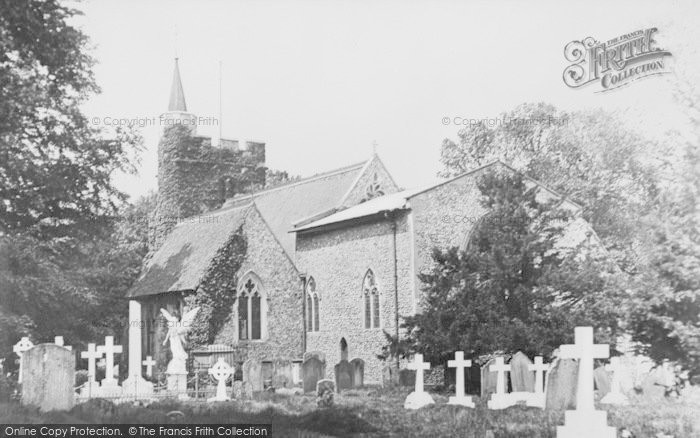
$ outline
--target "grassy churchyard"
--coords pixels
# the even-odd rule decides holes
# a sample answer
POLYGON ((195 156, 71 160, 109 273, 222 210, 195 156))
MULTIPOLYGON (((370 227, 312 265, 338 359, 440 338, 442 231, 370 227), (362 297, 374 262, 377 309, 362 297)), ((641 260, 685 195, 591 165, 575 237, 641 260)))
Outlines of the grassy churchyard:
MULTIPOLYGON (((274 436, 294 437, 343 436, 442 437, 532 437, 543 438, 556 436, 556 426, 564 424, 564 411, 552 411, 518 406, 499 411, 486 409, 486 400, 476 399, 477 409, 446 405, 450 392, 431 392, 437 404, 416 410, 405 410, 402 405, 411 388, 366 388, 335 394, 333 408, 318 408, 315 395, 284 395, 265 392, 255 394, 253 400, 210 403, 167 400, 144 406, 134 406, 131 402, 115 406, 98 398, 74 407, 71 411, 42 413, 15 403, 0 403, 0 423, 187 423, 272 423, 274 436)), ((694 401, 665 399, 657 400, 632 399, 629 406, 597 406, 608 411, 608 424, 617 428, 619 437, 625 428, 635 437, 700 437, 700 398, 692 397, 694 401)))

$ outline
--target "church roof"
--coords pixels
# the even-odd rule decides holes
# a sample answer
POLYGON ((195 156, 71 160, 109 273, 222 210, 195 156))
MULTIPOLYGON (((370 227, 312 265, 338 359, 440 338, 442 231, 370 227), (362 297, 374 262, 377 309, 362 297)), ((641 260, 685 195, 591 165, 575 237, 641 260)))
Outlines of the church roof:
POLYGON ((172 84, 171 87, 170 98, 168 107, 168 111, 177 111, 186 112, 187 110, 184 92, 180 76, 178 58, 175 58, 175 64, 172 84))
POLYGON ((332 224, 346 221, 363 217, 371 216, 391 211, 404 209, 408 207, 407 202, 410 197, 422 189, 416 189, 412 190, 407 190, 378 197, 346 209, 322 218, 318 220, 301 225, 295 227, 292 232, 304 231, 332 224))
POLYGON ((354 184, 367 162, 363 162, 354 165, 310 177, 290 184, 234 199, 230 201, 234 206, 253 201, 263 218, 289 257, 294 261, 295 253, 295 235, 288 233, 292 224, 304 218, 331 210, 340 206, 346 193, 354 184))
POLYGON ((567 199, 559 193, 545 186, 541 183, 525 175, 500 161, 495 161, 478 168, 441 182, 420 188, 406 190, 396 193, 381 196, 319 219, 298 224, 289 233, 306 231, 352 220, 374 216, 386 212, 411 208, 408 201, 415 196, 427 192, 461 178, 476 176, 486 169, 493 167, 502 167, 512 172, 520 173, 527 181, 538 186, 550 195, 564 200, 565 205, 575 211, 582 209, 579 205, 567 199))
POLYGON ((136 297, 176 291, 194 290, 202 280, 212 260, 220 248, 225 245, 230 236, 241 225, 252 206, 248 205, 223 209, 185 220, 175 226, 163 244, 146 263, 142 273, 129 292, 129 297, 136 297))
POLYGON ((295 250, 295 236, 287 232, 294 222, 307 217, 332 210, 340 206, 346 194, 355 183, 368 162, 363 162, 354 165, 317 175, 278 187, 231 199, 221 209, 185 220, 177 225, 166 238, 163 244, 146 264, 142 274, 129 292, 129 297, 136 297, 176 291, 193 290, 199 285, 218 250, 226 243, 231 235, 242 223, 250 210, 256 209, 293 263, 295 250))

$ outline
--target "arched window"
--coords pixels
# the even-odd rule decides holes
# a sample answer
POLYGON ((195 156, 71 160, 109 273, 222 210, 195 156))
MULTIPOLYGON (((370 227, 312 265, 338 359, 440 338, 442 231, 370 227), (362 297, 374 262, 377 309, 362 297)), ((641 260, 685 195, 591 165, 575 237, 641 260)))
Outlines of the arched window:
POLYGON ((238 291, 238 338, 241 340, 259 340, 266 338, 266 318, 267 306, 266 297, 258 277, 252 273, 248 273, 242 279, 238 291))
POLYGON ((364 328, 376 328, 380 327, 379 296, 379 292, 376 283, 375 277, 371 269, 368 269, 363 280, 363 288, 362 288, 364 312, 364 328))
POLYGON ((319 331, 319 322, 320 318, 319 315, 320 311, 318 294, 316 290, 316 283, 313 277, 310 277, 306 285, 307 331, 319 331))

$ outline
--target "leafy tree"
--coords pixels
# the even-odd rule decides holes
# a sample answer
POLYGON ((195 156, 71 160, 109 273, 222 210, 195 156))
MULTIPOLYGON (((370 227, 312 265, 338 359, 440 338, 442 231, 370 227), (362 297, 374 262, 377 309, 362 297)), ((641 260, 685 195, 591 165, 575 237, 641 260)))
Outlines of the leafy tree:
POLYGON ((112 185, 112 175, 118 171, 134 171, 134 154, 140 150, 141 138, 135 131, 108 132, 91 127, 79 106, 98 90, 92 72, 93 60, 86 50, 88 38, 68 23, 78 13, 55 0, 27 0, 22 2, 0 0, 0 355, 13 358, 11 347, 21 335, 31 335, 35 341, 51 341, 54 335, 64 335, 68 342, 94 341, 95 337, 106 333, 119 334, 123 326, 120 320, 126 313, 126 302, 121 298, 139 270, 146 251, 143 224, 125 224, 121 216, 148 206, 124 206, 125 195, 112 185))
POLYGON ((564 112, 548 104, 522 104, 499 117, 503 122, 492 128, 483 123, 474 124, 460 131, 457 141, 445 139, 442 145, 441 160, 444 166, 443 176, 452 176, 499 159, 531 177, 558 191, 583 207, 582 217, 587 220, 602 240, 606 248, 624 271, 632 272, 636 270, 637 255, 635 248, 639 241, 637 233, 639 218, 655 200, 659 192, 659 176, 655 158, 651 151, 661 151, 663 146, 650 141, 625 128, 625 124, 615 115, 599 111, 564 112))
POLYGON ((645 236, 639 252, 644 255, 643 268, 634 280, 635 295, 631 303, 629 327, 634 341, 639 341, 638 350, 658 362, 667 359, 677 361, 689 371, 691 376, 700 376, 700 213, 697 208, 700 197, 700 121, 699 94, 684 88, 682 97, 687 106, 694 135, 686 140, 683 154, 675 159, 675 178, 670 180, 659 197, 657 205, 641 217, 640 230, 645 236))
POLYGON ((431 361, 443 363, 457 350, 463 350, 473 358, 499 350, 511 353, 520 350, 528 354, 549 354, 562 343, 572 340, 574 325, 591 324, 598 328, 598 338, 612 341, 617 329, 617 304, 614 297, 621 297, 622 291, 612 293, 613 285, 604 275, 614 276, 614 267, 596 258, 596 253, 584 244, 579 248, 567 249, 558 245, 568 224, 573 220, 571 211, 559 207, 556 200, 540 203, 536 198, 537 186, 528 188, 521 174, 488 173, 479 180, 478 187, 482 194, 482 206, 490 213, 475 226, 468 248, 461 252, 456 248, 434 251, 434 268, 420 276, 425 294, 424 311, 405 319, 404 325, 413 349, 422 353, 431 361))
POLYGON ((93 60, 87 53, 88 37, 67 22, 79 12, 60 4, 57 0, 30 0, 24 1, 0 0, 0 233, 27 232, 44 236, 63 235, 69 232, 67 225, 108 214, 114 214, 124 196, 112 185, 111 176, 117 170, 134 171, 129 159, 133 147, 140 144, 140 137, 131 131, 117 131, 115 135, 108 135, 91 126, 79 107, 90 96, 98 91, 92 72, 93 60))

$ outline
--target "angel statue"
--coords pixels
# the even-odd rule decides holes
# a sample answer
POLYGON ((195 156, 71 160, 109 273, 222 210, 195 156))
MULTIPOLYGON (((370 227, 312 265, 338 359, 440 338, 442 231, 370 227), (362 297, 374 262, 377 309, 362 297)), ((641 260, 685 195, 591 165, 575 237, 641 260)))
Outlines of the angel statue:
POLYGON ((161 308, 160 311, 167 321, 169 328, 164 341, 163 346, 170 340, 170 347, 172 355, 172 359, 168 364, 166 371, 167 374, 186 374, 186 362, 188 355, 184 348, 185 338, 198 311, 199 307, 186 311, 180 321, 166 310, 161 308))

